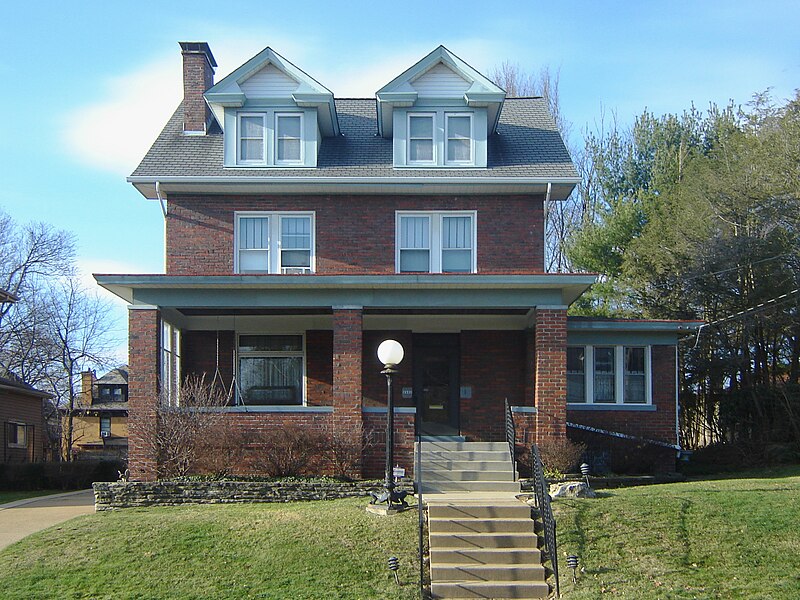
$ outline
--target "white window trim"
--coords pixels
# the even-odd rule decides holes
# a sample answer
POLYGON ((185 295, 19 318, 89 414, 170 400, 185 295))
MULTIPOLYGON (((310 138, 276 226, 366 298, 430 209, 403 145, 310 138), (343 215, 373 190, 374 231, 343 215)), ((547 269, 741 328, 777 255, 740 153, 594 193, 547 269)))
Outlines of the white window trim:
POLYGON ((407 137, 406 160, 407 164, 417 166, 421 165, 428 166, 437 166, 437 121, 435 112, 409 112, 407 115, 407 137), (412 118, 426 117, 431 119, 431 127, 432 131, 431 138, 412 138, 415 139, 430 139, 432 146, 432 159, 428 161, 411 160, 411 143, 412 139, 411 132, 411 122, 412 118))
POLYGON ((300 112, 275 112, 274 119, 274 165, 300 165, 304 164, 305 156, 303 139, 304 141, 305 125, 304 113, 300 112), (278 123, 280 117, 299 117, 300 121, 300 135, 299 139, 300 155, 298 160, 279 160, 278 155, 279 128, 278 123))
POLYGON ((653 402, 652 391, 652 372, 651 345, 627 344, 620 345, 614 344, 599 344, 591 345, 576 345, 570 344, 569 347, 579 347, 584 349, 585 401, 580 403, 567 403, 571 407, 591 406, 602 407, 634 407, 652 406, 653 402), (645 403, 624 403, 624 348, 644 348, 645 390, 645 403), (594 351, 595 347, 614 348, 614 382, 615 402, 594 402, 594 351))
POLYGON ((472 229, 472 246, 471 269, 468 273, 477 273, 477 211, 396 211, 395 244, 395 273, 402 273, 400 269, 400 251, 401 229, 400 225, 402 217, 428 217, 430 229, 429 234, 430 257, 429 262, 429 273, 442 273, 442 257, 443 253, 442 240, 442 218, 447 217, 471 217, 472 229))
POLYGON ((235 211, 234 216, 234 270, 235 274, 240 274, 239 262, 240 250, 239 246, 240 236, 240 218, 269 218, 269 245, 267 249, 268 263, 267 274, 279 274, 283 272, 280 265, 281 257, 281 217, 310 217, 310 275, 316 271, 315 263, 316 259, 315 211, 235 211))
MULTIPOLYGON (((307 349, 305 332, 291 331, 267 331, 256 330, 252 331, 240 331, 236 333, 235 358, 236 378, 237 382, 241 382, 240 363, 240 357, 277 357, 298 356, 302 355, 301 404, 279 405, 246 405, 247 410, 256 412, 260 410, 271 411, 283 408, 288 409, 307 406, 307 349), (262 351, 240 352, 240 339, 242 335, 286 336, 302 336, 302 351, 262 351)), ((237 383, 235 395, 235 406, 227 407, 234 410, 244 405, 241 398, 241 387, 237 383)))
POLYGON ((475 164, 475 148, 474 119, 472 113, 460 112, 453 112, 451 113, 445 113, 444 117, 445 123, 444 146, 444 164, 456 166, 469 166, 475 164), (448 160, 448 148, 450 139, 449 132, 449 121, 450 117, 468 117, 470 125, 469 139, 470 143, 470 157, 468 161, 448 160))
POLYGON ((269 164, 268 151, 268 145, 269 131, 267 127, 267 113, 261 112, 237 112, 236 127, 236 165, 246 165, 263 166, 269 164), (260 117, 262 120, 263 139, 262 137, 263 149, 263 160, 246 160, 241 157, 242 127, 241 122, 243 117, 260 117))
POLYGON ((169 406, 178 406, 180 402, 180 375, 181 371, 180 338, 180 330, 170 323, 162 319, 161 324, 161 334, 159 342, 160 356, 160 381, 162 400, 169 406))

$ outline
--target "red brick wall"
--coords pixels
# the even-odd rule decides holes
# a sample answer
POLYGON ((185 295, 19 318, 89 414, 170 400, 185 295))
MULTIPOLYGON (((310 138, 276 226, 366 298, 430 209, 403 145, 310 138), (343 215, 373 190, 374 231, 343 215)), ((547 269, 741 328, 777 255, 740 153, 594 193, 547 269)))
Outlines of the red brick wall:
POLYGON ((388 339, 394 339, 402 345, 404 350, 404 357, 402 363, 397 366, 398 373, 393 376, 394 388, 394 405, 398 407, 405 406, 414 406, 414 398, 402 399, 402 387, 412 387, 413 381, 413 360, 412 333, 408 331, 379 331, 369 330, 363 332, 363 360, 362 389, 364 406, 387 406, 387 384, 385 375, 381 374, 383 367, 377 357, 377 349, 381 342, 388 339))
POLYGON ((478 273, 540 273, 544 271, 543 222, 542 199, 536 196, 468 196, 427 198, 415 196, 228 196, 224 197, 171 195, 169 199, 167 223, 167 275, 232 274, 234 261, 234 211, 256 210, 271 211, 316 211, 316 273, 321 274, 386 274, 395 272, 395 210, 477 210, 478 238, 478 273))
POLYGON ((129 417, 128 421, 129 433, 129 464, 131 480, 149 481, 156 479, 156 454, 153 443, 153 437, 156 427, 156 410, 158 402, 158 364, 159 314, 157 310, 130 310, 129 311, 129 378, 128 382, 129 400, 129 417))
POLYGON ((210 115, 210 111, 202 94, 213 85, 213 70, 207 59, 205 54, 200 53, 184 52, 183 57, 184 109, 184 131, 190 131, 194 132, 205 131, 210 115))
POLYGON ((505 441, 505 398, 512 405, 522 404, 525 384, 524 378, 525 334, 521 331, 461 331, 461 354, 460 377, 462 386, 468 385, 472 386, 472 398, 460 399, 461 431, 469 441, 505 441))
POLYGON ((44 442, 44 422, 41 398, 8 390, 0 390, 0 453, 0 461, 5 462, 22 462, 43 460, 44 442), (6 422, 20 423, 29 426, 33 426, 33 439, 29 440, 27 448, 8 448, 6 437, 6 422))
POLYGON ((534 385, 535 404, 537 408, 536 419, 536 430, 537 442, 554 437, 558 438, 565 436, 566 405, 566 309, 537 309, 534 333, 535 346, 534 351, 535 378, 534 385))
POLYGON ((362 314, 360 309, 333 309, 333 372, 332 393, 334 408, 333 425, 337 430, 345 432, 360 440, 363 434, 362 403, 362 314))
MULTIPOLYGON (((364 455, 363 474, 364 478, 384 478, 385 473, 386 431, 386 412, 382 413, 364 413, 364 435, 366 451, 364 455)), ((415 430, 414 419, 415 415, 405 413, 401 414, 395 413, 394 418, 394 464, 405 468, 407 477, 413 477, 414 457, 414 440, 415 430)))

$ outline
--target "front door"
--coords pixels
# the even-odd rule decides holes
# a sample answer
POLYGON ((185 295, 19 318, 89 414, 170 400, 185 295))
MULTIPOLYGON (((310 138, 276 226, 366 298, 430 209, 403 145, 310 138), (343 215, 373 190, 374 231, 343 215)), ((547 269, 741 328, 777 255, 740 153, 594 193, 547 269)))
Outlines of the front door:
POLYGON ((418 434, 423 435, 457 435, 459 430, 459 369, 460 347, 458 334, 415 334, 413 340, 413 371, 414 389, 418 418, 418 434))

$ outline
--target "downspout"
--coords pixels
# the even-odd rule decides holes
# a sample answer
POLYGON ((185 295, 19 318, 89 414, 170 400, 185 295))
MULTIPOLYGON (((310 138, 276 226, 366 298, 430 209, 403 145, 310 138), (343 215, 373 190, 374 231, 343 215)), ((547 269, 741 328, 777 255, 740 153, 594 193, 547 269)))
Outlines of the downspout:
POLYGON ((159 201, 161 206, 162 212, 165 220, 167 216, 167 209, 164 201, 161 194, 160 185, 160 181, 156 180, 155 183, 155 190, 159 201))

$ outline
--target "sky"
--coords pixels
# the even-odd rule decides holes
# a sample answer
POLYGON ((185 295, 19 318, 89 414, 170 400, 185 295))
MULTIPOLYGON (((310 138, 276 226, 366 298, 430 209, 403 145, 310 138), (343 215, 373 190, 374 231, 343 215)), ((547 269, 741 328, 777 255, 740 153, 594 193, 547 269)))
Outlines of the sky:
MULTIPOLYGON (((268 45, 341 97, 373 97, 375 91, 441 44, 484 74, 506 60, 533 74, 545 66, 558 74, 562 113, 572 124, 572 144, 580 143, 582 131, 596 131, 604 119, 627 125, 646 108, 657 115, 732 101, 744 105, 754 93, 770 88, 778 100, 788 99, 800 85, 800 1, 776 1, 504 2, 445 1, 396 3, 308 1, 278 3, 267 1, 95 2, 46 0, 6 6, 0 25, 0 113, 8 117, 0 133, 0 209, 20 223, 36 220, 73 232, 78 240, 78 262, 88 285, 94 285, 90 273, 163 273, 163 218, 157 202, 145 200, 126 180, 178 104, 182 95, 180 41, 208 41, 218 63, 217 81, 268 45)), ((124 360, 127 320, 124 302, 114 300, 120 360, 124 360)))

